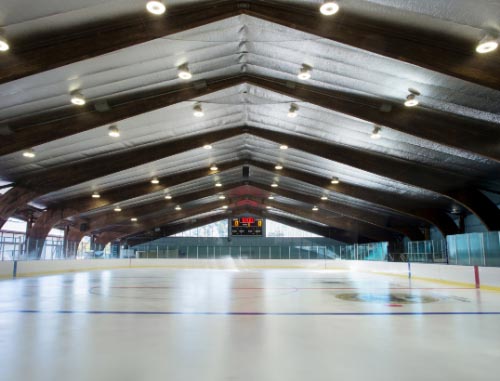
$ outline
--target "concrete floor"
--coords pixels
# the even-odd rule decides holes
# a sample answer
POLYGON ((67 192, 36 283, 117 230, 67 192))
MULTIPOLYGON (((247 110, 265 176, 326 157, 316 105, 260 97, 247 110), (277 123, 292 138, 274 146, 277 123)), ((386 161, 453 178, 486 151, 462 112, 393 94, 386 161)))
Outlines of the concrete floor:
POLYGON ((48 380, 53 381, 107 380, 134 381, 165 380, 206 381, 243 380, 254 381, 379 380, 383 381, 476 380, 500 380, 500 293, 460 288, 452 286, 373 274, 337 271, 273 270, 250 271, 130 269, 82 273, 0 281, 0 381, 48 380))

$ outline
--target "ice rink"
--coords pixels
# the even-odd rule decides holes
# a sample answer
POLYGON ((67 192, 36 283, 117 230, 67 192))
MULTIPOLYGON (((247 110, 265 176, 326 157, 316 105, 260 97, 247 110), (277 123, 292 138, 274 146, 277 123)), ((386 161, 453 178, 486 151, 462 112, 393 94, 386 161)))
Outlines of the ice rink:
POLYGON ((89 272, 0 281, 0 381, 49 380, 137 381, 160 380, 204 381, 244 380, 248 381, 386 380, 461 380, 498 381, 500 377, 500 293, 381 275, 343 270, 200 270, 127 269, 89 272))

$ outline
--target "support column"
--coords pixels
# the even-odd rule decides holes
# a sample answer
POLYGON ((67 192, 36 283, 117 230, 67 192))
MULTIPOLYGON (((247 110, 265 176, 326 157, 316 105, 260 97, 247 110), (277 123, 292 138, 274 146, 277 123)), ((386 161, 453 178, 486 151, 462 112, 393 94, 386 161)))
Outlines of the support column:
POLYGON ((14 186, 13 188, 6 193, 0 197, 0 228, 4 225, 7 220, 15 213, 17 209, 25 205, 38 195, 34 192, 29 190, 21 187, 14 186))
POLYGON ((64 228, 63 245, 63 249, 64 257, 67 258, 69 257, 69 252, 68 254, 69 248, 69 243, 68 239, 69 231, 70 227, 67 224, 64 228))
POLYGON ((465 232, 465 216, 462 212, 459 216, 459 234, 464 234, 465 232))

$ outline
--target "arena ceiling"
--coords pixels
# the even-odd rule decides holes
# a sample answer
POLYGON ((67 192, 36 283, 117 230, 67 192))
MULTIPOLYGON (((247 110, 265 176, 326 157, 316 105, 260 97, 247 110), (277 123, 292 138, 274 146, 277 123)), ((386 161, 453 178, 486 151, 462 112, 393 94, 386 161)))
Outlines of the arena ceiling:
POLYGON ((482 55, 475 51, 482 38, 498 38, 500 4, 485 0, 476 1, 422 0, 417 2, 381 0, 339 2, 340 10, 330 17, 319 13, 320 1, 168 1, 164 15, 152 15, 145 10, 146 1, 48 0, 35 2, 4 0, 0 6, 1 36, 11 49, 0 54, 0 181, 5 192, 0 199, 1 225, 12 215, 30 220, 30 236, 41 240, 53 226, 64 226, 78 238, 80 234, 95 234, 102 243, 136 235, 157 228, 165 235, 242 212, 259 214, 350 243, 423 238, 431 225, 446 235, 461 231, 452 216, 474 214, 489 230, 500 230, 500 213, 490 196, 500 192, 500 101, 499 50, 482 55), (403 104, 414 93, 419 105, 408 108, 403 104), (71 104, 75 95, 86 100, 82 106, 71 104), (311 78, 299 79, 301 70, 311 78), (178 77, 189 72, 189 80, 178 77), (112 129, 119 137, 108 136, 112 129))

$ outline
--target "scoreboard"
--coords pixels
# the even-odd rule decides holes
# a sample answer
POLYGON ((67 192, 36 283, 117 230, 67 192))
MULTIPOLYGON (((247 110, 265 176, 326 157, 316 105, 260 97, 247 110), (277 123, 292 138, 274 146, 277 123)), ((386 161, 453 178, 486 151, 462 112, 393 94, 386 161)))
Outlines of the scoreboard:
POLYGON ((231 231, 231 236, 262 236, 263 234, 264 222, 262 218, 257 218, 249 216, 240 216, 242 217, 232 218, 231 231))

